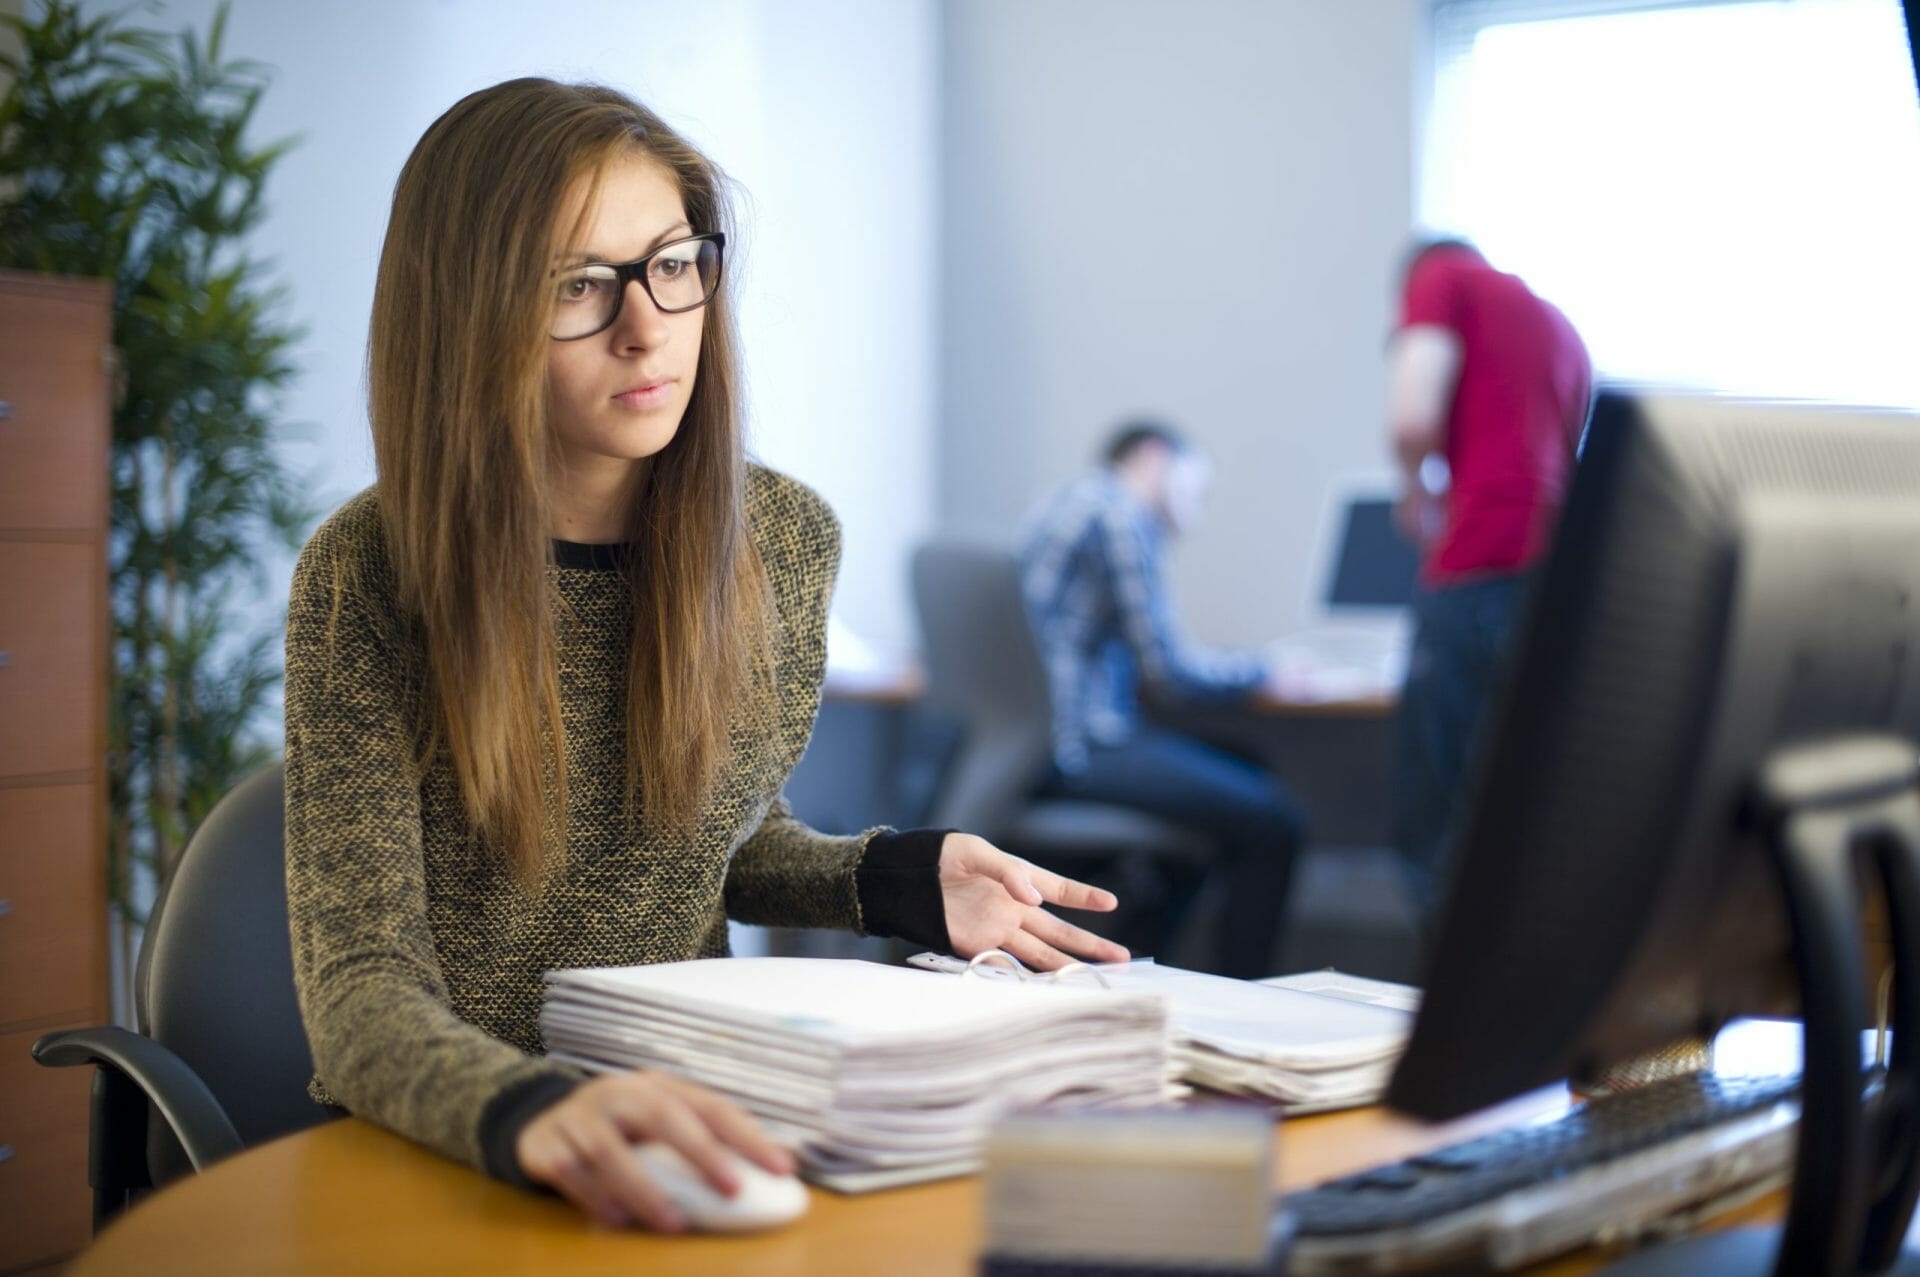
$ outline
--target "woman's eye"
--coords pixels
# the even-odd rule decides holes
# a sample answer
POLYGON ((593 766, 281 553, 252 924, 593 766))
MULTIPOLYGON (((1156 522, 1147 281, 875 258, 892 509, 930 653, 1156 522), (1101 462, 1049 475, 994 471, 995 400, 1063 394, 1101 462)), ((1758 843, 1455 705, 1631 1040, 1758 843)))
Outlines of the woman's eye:
POLYGON ((693 264, 689 259, 664 257, 655 260, 652 266, 654 277, 672 281, 682 276, 693 264))
POLYGON ((561 302, 583 302, 594 298, 604 285, 603 281, 594 276, 586 274, 576 274, 563 277, 559 285, 557 296, 561 302))

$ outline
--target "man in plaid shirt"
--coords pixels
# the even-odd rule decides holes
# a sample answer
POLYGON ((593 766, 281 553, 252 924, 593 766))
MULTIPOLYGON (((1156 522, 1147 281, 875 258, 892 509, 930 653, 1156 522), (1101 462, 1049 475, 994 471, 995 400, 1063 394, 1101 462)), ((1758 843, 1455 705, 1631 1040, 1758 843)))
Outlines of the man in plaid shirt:
MULTIPOLYGON (((1194 702, 1239 700, 1264 686, 1269 674, 1255 654, 1205 650, 1181 640, 1164 572, 1167 545, 1196 515, 1208 471, 1204 456, 1164 423, 1136 422, 1122 427, 1107 447, 1104 466, 1062 488, 1044 504, 1027 530, 1022 553, 1022 588, 1047 670, 1053 713, 1054 765, 1039 794, 1132 807, 1208 836, 1216 848, 1215 875, 1224 880, 1225 910, 1213 969, 1245 979, 1269 975, 1294 860, 1303 839, 1303 818, 1297 801, 1263 770, 1238 757, 1146 721, 1138 700, 1143 683, 1163 698, 1194 702)), ((1180 884, 1160 900, 1163 935, 1171 935, 1197 884, 1180 884)))

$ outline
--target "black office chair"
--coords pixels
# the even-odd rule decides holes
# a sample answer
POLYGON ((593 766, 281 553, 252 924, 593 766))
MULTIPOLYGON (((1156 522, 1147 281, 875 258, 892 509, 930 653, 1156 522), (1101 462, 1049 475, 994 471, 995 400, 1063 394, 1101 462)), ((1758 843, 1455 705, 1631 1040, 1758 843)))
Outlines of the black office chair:
POLYGON ((1073 920, 1120 941, 1145 957, 1170 943, 1174 911, 1162 907, 1166 897, 1192 897, 1214 853, 1210 839, 1137 810, 1109 804, 1033 797, 1051 764, 1051 709, 1045 669, 1023 600, 1017 559, 1003 549, 939 540, 917 548, 910 566, 930 703, 962 724, 961 740, 936 795, 930 825, 978 833, 1013 853, 1110 888, 1122 898, 1122 914, 1107 918, 1076 915, 1073 920))
POLYGON ((137 1033, 113 1026, 49 1033, 34 1043, 33 1057, 47 1067, 97 1064, 91 1103, 89 1179, 94 1189, 96 1230, 143 1192, 264 1140, 322 1123, 334 1115, 305 1094, 313 1063, 295 997, 285 889, 282 767, 278 763, 254 773, 220 801, 192 836, 152 911, 138 960, 134 992, 137 1033))

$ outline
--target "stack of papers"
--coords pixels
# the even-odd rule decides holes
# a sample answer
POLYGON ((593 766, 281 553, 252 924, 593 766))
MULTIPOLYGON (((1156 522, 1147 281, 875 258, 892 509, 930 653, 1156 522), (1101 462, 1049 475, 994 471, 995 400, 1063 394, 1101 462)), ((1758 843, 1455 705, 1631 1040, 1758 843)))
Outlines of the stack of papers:
POLYGON ((852 1192, 978 1170, 986 1130, 1001 1114, 1032 1107, 1144 1107, 1173 1098, 1165 1000, 1151 992, 1064 988, 997 980, 963 980, 861 961, 770 957, 713 959, 622 968, 551 971, 540 1025, 551 1055, 596 1070, 658 1068, 702 1083, 742 1103, 797 1150, 808 1179, 852 1192))
POLYGON ((1374 1103, 1381 1097, 1410 1034, 1419 995, 1410 988, 1326 972, 1249 982, 1161 967, 1159 976, 1130 985, 1125 972, 1110 981, 1116 988, 1159 987, 1168 995, 1176 1042, 1174 1056, 1183 1080, 1208 1089, 1275 1100, 1289 1113, 1307 1113, 1374 1103))
MULTIPOLYGON (((1380 1097, 1409 1035, 1418 1001, 1417 989, 1328 971, 1251 982, 1194 972, 1141 960, 1091 967, 1114 994, 1157 994, 1166 998, 1173 1046, 1169 1062, 1175 1080, 1212 1090, 1276 1101, 1289 1112, 1304 1113, 1373 1103, 1380 1097)), ((1085 987, 1083 981, 1033 977, 1009 964, 972 966, 965 982, 1021 983, 1061 989, 1085 987)), ((923 953, 908 961, 935 971, 969 972, 965 960, 923 953)))

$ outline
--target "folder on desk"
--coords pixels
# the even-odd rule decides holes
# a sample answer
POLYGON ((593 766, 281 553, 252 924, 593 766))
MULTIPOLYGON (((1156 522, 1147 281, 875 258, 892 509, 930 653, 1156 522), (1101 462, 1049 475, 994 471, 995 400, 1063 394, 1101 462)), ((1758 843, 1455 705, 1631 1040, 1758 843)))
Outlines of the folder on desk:
POLYGON ((1166 1000, 1150 991, 1048 988, 1008 981, 962 980, 864 961, 796 958, 726 958, 620 968, 550 971, 540 1025, 551 1055, 593 1069, 658 1068, 695 1080, 737 1100, 797 1149, 805 1176, 830 1188, 854 1192, 978 1170, 986 1130, 1003 1113, 1040 1106, 1144 1107, 1172 1099, 1166 1000))
POLYGON ((1214 1090, 1275 1100, 1288 1113, 1301 1114, 1371 1104, 1379 1101, 1410 1034, 1420 997, 1416 988, 1326 970, 1250 982, 1180 971, 1180 990, 1169 989, 1169 1016, 1175 1039, 1174 1055, 1185 1081, 1214 1090))
MULTIPOLYGON (((1101 985, 1116 993, 1153 994, 1166 998, 1173 1044, 1168 1063, 1177 1081, 1212 1090, 1275 1101, 1288 1113, 1307 1113, 1377 1102, 1409 1034, 1420 994, 1412 987, 1325 970, 1252 982, 1164 966, 1151 959, 1078 968, 1098 975, 1101 985)), ((1003 963, 968 962, 943 955, 917 954, 909 963, 974 979, 1055 985, 1068 982, 1031 976, 1009 958, 1003 963)))

